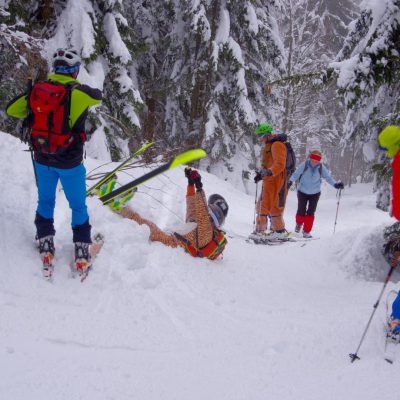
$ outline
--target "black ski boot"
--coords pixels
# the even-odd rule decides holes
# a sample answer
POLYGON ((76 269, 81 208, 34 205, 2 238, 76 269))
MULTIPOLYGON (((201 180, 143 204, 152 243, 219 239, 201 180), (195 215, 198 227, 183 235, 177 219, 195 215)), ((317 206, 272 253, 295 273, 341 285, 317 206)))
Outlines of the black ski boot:
POLYGON ((81 279, 85 279, 88 274, 90 269, 92 265, 92 258, 90 252, 90 244, 82 242, 75 242, 75 268, 79 275, 80 275, 81 279))
POLYGON ((39 252, 42 262, 42 274, 45 279, 51 280, 53 274, 54 268, 53 261, 55 253, 54 240, 54 236, 51 235, 38 239, 38 248, 39 252))

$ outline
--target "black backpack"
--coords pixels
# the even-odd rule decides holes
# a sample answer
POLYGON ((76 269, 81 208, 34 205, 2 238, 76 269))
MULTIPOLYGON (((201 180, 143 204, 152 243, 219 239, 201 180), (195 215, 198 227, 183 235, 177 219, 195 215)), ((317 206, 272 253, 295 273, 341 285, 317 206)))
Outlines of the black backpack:
POLYGON ((291 178, 290 177, 294 172, 296 168, 296 157, 293 149, 290 143, 291 142, 284 142, 287 152, 286 159, 286 163, 287 179, 291 178))

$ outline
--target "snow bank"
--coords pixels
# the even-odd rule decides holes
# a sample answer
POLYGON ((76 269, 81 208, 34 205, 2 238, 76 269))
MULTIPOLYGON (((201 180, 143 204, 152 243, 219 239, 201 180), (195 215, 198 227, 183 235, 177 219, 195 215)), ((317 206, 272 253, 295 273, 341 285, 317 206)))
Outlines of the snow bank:
MULTIPOLYGON (((88 200, 93 230, 102 232, 107 239, 92 272, 84 284, 69 277, 69 264, 72 254, 70 211, 61 188, 57 191, 56 226, 56 265, 53 284, 43 281, 40 272, 40 263, 33 244, 36 191, 29 154, 18 140, 0 132, 1 180, 3 191, 0 197, 0 274, 0 368, 2 372, 0 398, 17 400, 34 399, 158 400, 163 399, 274 400, 393 399, 393 384, 398 378, 398 367, 382 361, 384 307, 379 308, 360 353, 361 361, 350 365, 347 353, 355 350, 382 284, 381 278, 387 267, 379 256, 380 230, 392 221, 387 214, 375 209, 370 185, 356 185, 342 195, 336 234, 332 235, 337 203, 334 190, 324 185, 313 232, 321 239, 305 243, 292 243, 276 247, 257 246, 246 243, 244 238, 252 229, 254 197, 244 194, 228 183, 202 171, 203 181, 207 193, 219 192, 228 200, 230 208, 226 228, 229 242, 223 259, 216 262, 192 258, 179 249, 172 249, 148 241, 148 229, 114 214, 93 197, 88 200)), ((134 208, 166 229, 183 223, 185 202, 185 180, 182 168, 177 168, 141 186, 131 204, 134 208)), ((297 196, 290 192, 285 216, 288 228, 293 228, 297 196)), ((119 176, 122 184, 145 171, 136 169, 119 176)), ((85 163, 88 171, 100 165, 100 161, 87 159, 85 163)), ((108 164, 102 170, 110 170, 114 165, 108 164)))

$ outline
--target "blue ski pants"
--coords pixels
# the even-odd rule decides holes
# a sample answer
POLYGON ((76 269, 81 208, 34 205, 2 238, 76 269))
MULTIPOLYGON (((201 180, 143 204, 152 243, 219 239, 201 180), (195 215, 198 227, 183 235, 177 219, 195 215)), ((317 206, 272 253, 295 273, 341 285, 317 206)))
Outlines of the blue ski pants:
POLYGON ((56 168, 48 166, 35 162, 35 168, 37 177, 38 189, 38 203, 35 222, 37 229, 37 233, 39 238, 49 235, 54 235, 54 212, 56 201, 56 190, 59 179, 60 180, 66 197, 69 203, 69 206, 72 211, 72 219, 73 241, 91 243, 89 217, 86 204, 86 170, 83 164, 67 169, 56 168))

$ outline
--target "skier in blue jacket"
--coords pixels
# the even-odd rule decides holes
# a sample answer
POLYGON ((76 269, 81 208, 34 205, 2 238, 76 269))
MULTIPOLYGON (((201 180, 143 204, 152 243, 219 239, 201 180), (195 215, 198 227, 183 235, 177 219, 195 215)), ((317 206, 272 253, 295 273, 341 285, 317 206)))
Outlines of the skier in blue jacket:
POLYGON ((291 176, 288 182, 288 189, 295 181, 299 180, 298 193, 297 191, 298 201, 298 207, 296 215, 296 223, 295 232, 299 233, 303 225, 303 237, 308 238, 312 237, 310 233, 312 229, 315 217, 314 216, 321 192, 321 182, 323 178, 330 184, 337 189, 344 189, 344 184, 340 181, 335 182, 328 170, 321 162, 322 158, 321 152, 317 150, 313 150, 309 155, 306 161, 300 164, 296 170, 291 176))

